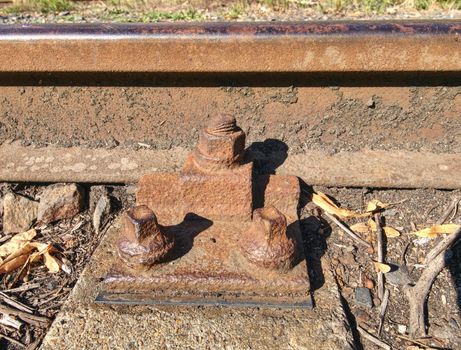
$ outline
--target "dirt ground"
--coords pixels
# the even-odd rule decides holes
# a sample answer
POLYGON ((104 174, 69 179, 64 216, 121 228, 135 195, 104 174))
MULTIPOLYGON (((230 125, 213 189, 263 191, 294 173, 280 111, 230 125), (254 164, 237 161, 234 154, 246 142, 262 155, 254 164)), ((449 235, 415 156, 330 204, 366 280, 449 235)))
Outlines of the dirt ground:
MULTIPOLYGON (((331 222, 312 203, 306 202, 301 210, 300 218, 308 260, 311 283, 314 293, 322 284, 323 270, 330 269, 335 276, 341 293, 344 298, 344 308, 353 329, 358 325, 375 335, 379 321, 380 301, 377 297, 376 274, 372 261, 376 259, 376 254, 360 246, 331 222), (371 288, 373 299, 373 308, 356 303, 355 288, 364 286, 371 288), (329 256, 333 266, 321 266, 320 259, 325 253, 329 256)), ((404 247, 409 244, 405 257, 412 282, 416 282, 422 270, 422 261, 435 241, 410 235, 413 224, 418 228, 429 226, 439 219, 453 199, 461 196, 460 191, 418 190, 377 190, 342 188, 315 188, 335 198, 342 207, 363 210, 369 200, 376 199, 389 203, 400 203, 383 212, 386 224, 403 232, 400 237, 386 239, 385 260, 389 263, 401 264, 404 247)), ((56 274, 48 274, 43 266, 35 265, 25 281, 12 282, 14 274, 2 275, 1 290, 10 297, 31 307, 34 313, 54 319, 105 231, 100 235, 95 234, 91 224, 91 213, 89 209, 71 219, 62 221, 50 226, 40 228, 39 241, 52 242, 60 247, 73 270, 69 275, 62 271, 56 274), (24 291, 7 291, 8 289, 31 285, 37 287, 24 291)), ((457 244, 453 250, 454 254, 449 264, 438 277, 432 288, 428 301, 428 312, 429 338, 419 339, 419 343, 438 349, 458 349, 461 345, 461 245, 457 244)), ((385 282, 390 292, 390 302, 385 318, 381 339, 396 349, 403 349, 416 344, 407 339, 404 327, 408 325, 408 305, 402 287, 385 282)), ((27 345, 43 337, 47 329, 47 323, 41 326, 27 325, 19 332, 0 327, 5 334, 27 345)), ((111 217, 133 203, 132 187, 110 187, 111 196, 115 205, 111 217)), ((40 186, 1 184, 0 198, 9 190, 34 198, 40 192, 40 186)), ((379 349, 355 333, 356 348, 379 349)), ((449 222, 461 224, 461 215, 455 211, 449 218, 449 222)), ((12 349, 20 348, 3 339, 3 348, 12 349)), ((362 238, 376 244, 374 235, 368 236, 362 234, 362 238)), ((357 219, 346 221, 352 225, 357 219)), ((305 186, 305 191, 310 191, 309 187, 305 186)))

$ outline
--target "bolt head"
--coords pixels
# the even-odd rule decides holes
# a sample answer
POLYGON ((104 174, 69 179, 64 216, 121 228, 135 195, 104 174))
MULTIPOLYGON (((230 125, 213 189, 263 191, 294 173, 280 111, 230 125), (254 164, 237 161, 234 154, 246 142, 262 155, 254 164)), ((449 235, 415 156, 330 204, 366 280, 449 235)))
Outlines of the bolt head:
POLYGON ((118 252, 121 259, 128 265, 132 267, 149 266, 162 261, 170 253, 174 246, 174 237, 166 233, 158 223, 155 214, 145 205, 132 208, 127 210, 124 221, 124 229, 121 235, 117 241, 118 252))
POLYGON ((256 209, 253 213, 253 220, 249 228, 244 234, 242 238, 241 250, 248 260, 256 265, 270 269, 287 270, 291 268, 297 252, 296 249, 295 239, 287 234, 287 224, 286 217, 278 210, 272 206, 256 209))

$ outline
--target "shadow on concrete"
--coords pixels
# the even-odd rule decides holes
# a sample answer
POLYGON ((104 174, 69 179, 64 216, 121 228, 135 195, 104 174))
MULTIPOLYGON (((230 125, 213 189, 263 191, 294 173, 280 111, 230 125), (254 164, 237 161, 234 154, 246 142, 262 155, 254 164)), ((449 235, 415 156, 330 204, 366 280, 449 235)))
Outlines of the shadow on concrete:
POLYGON ((195 237, 213 225, 213 221, 205 218, 194 213, 187 213, 181 223, 171 226, 163 226, 164 230, 174 236, 176 241, 175 246, 171 253, 165 259, 165 261, 170 261, 178 259, 188 253, 192 249, 195 237))

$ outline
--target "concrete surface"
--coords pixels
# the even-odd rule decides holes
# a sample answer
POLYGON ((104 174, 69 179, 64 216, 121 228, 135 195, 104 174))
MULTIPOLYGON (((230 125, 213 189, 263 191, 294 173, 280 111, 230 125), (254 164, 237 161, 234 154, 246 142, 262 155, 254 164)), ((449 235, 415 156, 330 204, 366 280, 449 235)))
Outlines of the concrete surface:
POLYGON ((314 292, 316 307, 312 310, 245 309, 224 307, 124 306, 106 306, 94 304, 94 300, 101 287, 101 280, 115 256, 112 244, 117 233, 118 221, 110 229, 92 257, 90 264, 86 267, 68 300, 54 322, 42 345, 41 350, 78 349, 317 349, 352 349, 352 338, 338 295, 338 290, 327 267, 328 261, 322 260, 325 282, 322 287, 314 292))
MULTIPOLYGON (((437 154, 429 152, 389 151, 377 151, 369 150, 357 152, 341 152, 333 155, 320 151, 311 150, 301 154, 277 152, 265 154, 259 151, 252 151, 256 168, 263 173, 272 173, 276 168, 277 174, 296 175, 310 185, 409 188, 431 188, 452 189, 461 187, 461 154, 437 154)), ((0 181, 23 182, 68 182, 91 183, 135 183, 144 174, 159 172, 176 172, 181 169, 189 150, 180 147, 169 150, 156 150, 148 149, 136 150, 119 147, 111 149, 100 148, 92 149, 79 147, 59 148, 50 146, 45 149, 21 146, 17 143, 0 145, 0 181)))

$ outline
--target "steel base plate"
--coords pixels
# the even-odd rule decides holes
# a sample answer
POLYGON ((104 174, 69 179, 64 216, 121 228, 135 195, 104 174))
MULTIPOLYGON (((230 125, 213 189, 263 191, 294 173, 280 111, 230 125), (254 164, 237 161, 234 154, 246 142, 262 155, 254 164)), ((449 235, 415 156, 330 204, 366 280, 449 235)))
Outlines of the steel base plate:
MULTIPOLYGON (((276 271, 262 268, 248 262, 240 248, 240 237, 251 222, 212 221, 192 213, 187 214, 178 224, 171 224, 172 218, 168 219, 170 225, 164 225, 164 229, 170 231, 176 238, 176 247, 172 255, 163 263, 155 265, 148 269, 142 270, 131 268, 117 258, 104 281, 104 289, 96 301, 100 303, 121 304, 166 304, 189 305, 219 305, 306 308, 313 307, 310 298, 308 273, 298 219, 296 215, 296 207, 288 204, 297 202, 289 198, 299 196, 299 183, 297 178, 289 176, 272 176, 263 180, 264 187, 261 191, 267 201, 278 202, 287 217, 288 227, 287 233, 297 240, 298 253, 293 268, 287 271, 276 271)), ((172 212, 171 207, 162 210, 159 205, 155 212, 160 212, 159 219, 172 212)), ((150 183, 162 181, 177 181, 173 178, 169 177, 160 178, 150 178, 150 183)), ((157 203, 161 203, 161 199, 157 199, 157 203)))

